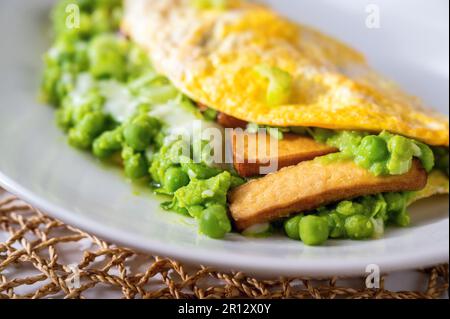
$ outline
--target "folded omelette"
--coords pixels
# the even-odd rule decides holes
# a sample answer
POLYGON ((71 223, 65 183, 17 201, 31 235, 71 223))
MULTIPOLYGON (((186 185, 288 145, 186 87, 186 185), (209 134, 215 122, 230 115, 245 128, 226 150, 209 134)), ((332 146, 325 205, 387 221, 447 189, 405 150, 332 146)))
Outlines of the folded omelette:
POLYGON ((157 70, 168 77, 180 90, 194 100, 238 119, 260 124, 285 127, 295 126, 361 130, 374 132, 387 131, 404 135, 424 142, 430 145, 449 146, 449 125, 447 119, 424 107, 420 100, 404 93, 395 84, 374 72, 368 65, 363 55, 343 44, 310 28, 292 22, 280 16, 265 6, 245 1, 230 1, 227 9, 200 10, 189 0, 127 0, 125 4, 125 16, 122 29, 135 41, 147 49, 157 70), (290 74, 293 79, 293 90, 289 103, 275 107, 268 106, 265 98, 268 82, 253 71, 256 65, 276 66, 290 74))

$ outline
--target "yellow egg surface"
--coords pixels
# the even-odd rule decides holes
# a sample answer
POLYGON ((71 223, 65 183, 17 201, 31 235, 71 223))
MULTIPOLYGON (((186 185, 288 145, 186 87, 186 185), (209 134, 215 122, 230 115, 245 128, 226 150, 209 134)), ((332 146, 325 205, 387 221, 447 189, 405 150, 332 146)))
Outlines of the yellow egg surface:
POLYGON ((392 82, 373 71, 362 54, 340 42, 311 28, 297 24, 279 15, 266 6, 246 1, 230 1, 227 9, 199 9, 192 5, 192 0, 125 0, 125 15, 122 28, 124 32, 148 51, 156 69, 170 79, 177 88, 192 99, 224 113, 249 122, 280 127, 298 126, 378 132, 385 130, 417 139, 432 145, 449 146, 449 119, 426 108, 419 99, 408 95, 392 82), (292 95, 286 105, 270 106, 266 101, 268 80, 258 75, 254 68, 259 65, 277 67, 289 73, 293 79, 292 95))

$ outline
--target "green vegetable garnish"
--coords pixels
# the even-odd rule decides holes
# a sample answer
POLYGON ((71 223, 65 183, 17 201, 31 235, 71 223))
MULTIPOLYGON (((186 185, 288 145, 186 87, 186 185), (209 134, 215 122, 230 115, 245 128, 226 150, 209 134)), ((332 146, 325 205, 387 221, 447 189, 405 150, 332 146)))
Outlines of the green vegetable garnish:
POLYGON ((266 95, 266 101, 268 105, 273 107, 281 105, 288 104, 290 100, 292 93, 293 79, 291 75, 285 71, 277 67, 272 67, 264 65, 260 65, 255 67, 255 71, 261 76, 267 79, 269 83, 266 95))
POLYGON ((148 165, 146 160, 144 154, 137 152, 135 152, 132 148, 128 147, 124 147, 122 151, 122 158, 124 163, 125 173, 128 178, 135 180, 148 176, 148 165))
POLYGON ((429 146, 423 143, 398 135, 383 132, 378 135, 371 135, 368 133, 352 131, 335 131, 323 129, 308 129, 309 134, 318 141, 340 149, 340 153, 336 154, 327 155, 325 159, 344 158, 353 159, 355 163, 371 172, 376 176, 385 175, 401 175, 406 173, 411 169, 413 157, 418 158, 427 172, 431 172, 435 165, 435 160, 433 152, 429 146))

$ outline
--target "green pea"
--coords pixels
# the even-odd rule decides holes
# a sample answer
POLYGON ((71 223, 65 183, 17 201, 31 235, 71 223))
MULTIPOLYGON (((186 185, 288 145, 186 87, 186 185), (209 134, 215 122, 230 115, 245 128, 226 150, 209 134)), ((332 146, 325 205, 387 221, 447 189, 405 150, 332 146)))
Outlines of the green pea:
POLYGON ((176 190, 189 184, 190 180, 188 175, 180 168, 178 167, 171 167, 165 172, 163 185, 166 190, 171 193, 175 192, 176 190))
POLYGON ((125 147, 122 152, 122 156, 124 163, 125 172, 126 176, 133 180, 136 180, 145 177, 148 173, 148 165, 144 155, 141 153, 135 153, 131 148, 125 147))
POLYGON ((113 35, 106 34, 104 35, 99 35, 93 39, 90 45, 89 51, 90 71, 93 76, 97 78, 107 78, 112 77, 119 80, 124 79, 126 67, 126 62, 124 54, 123 43, 120 39, 113 35))
POLYGON ((183 171, 189 175, 189 177, 197 179, 208 179, 212 177, 216 176, 222 172, 224 172, 223 171, 217 168, 208 166, 202 163, 181 163, 181 168, 182 166, 183 171))
POLYGON ((64 132, 68 132, 71 127, 73 126, 72 117, 73 115, 72 108, 66 107, 60 107, 56 112, 56 120, 57 124, 64 132))
POLYGON ((412 159, 417 147, 412 140, 398 135, 396 135, 389 139, 388 144, 388 148, 391 154, 391 157, 387 163, 387 167, 390 173, 394 175, 399 175, 407 173, 411 169, 412 165, 412 159))
POLYGON ((227 8, 228 4, 228 0, 191 0, 191 5, 196 8, 199 9, 203 10, 210 9, 214 9, 223 10, 227 8))
POLYGON ((128 68, 128 72, 129 78, 135 79, 144 74, 147 76, 150 74, 154 74, 154 71, 150 65, 148 56, 145 51, 141 48, 137 46, 132 44, 129 51, 127 58, 128 68))
POLYGON ((103 113, 99 112, 94 112, 89 114, 88 114, 73 128, 69 130, 69 143, 75 147, 83 149, 88 149, 92 144, 94 140, 97 136, 101 134, 105 127, 106 123, 106 117, 103 113))
POLYGON ((93 154, 97 157, 103 159, 112 156, 116 152, 120 151, 122 148, 122 144, 123 136, 121 126, 120 128, 110 131, 104 133, 94 141, 93 146, 93 154))
POLYGON ((410 225, 410 217, 408 213, 407 212, 406 207, 404 210, 394 216, 393 221, 396 225, 402 227, 406 227, 410 225))
POLYGON ((69 99, 64 101, 64 108, 72 108, 72 124, 76 125, 88 114, 94 112, 102 112, 103 108, 104 100, 99 91, 95 89, 92 89, 82 96, 83 102, 81 105, 74 105, 73 101, 69 99))
POLYGON ((370 166, 369 171, 376 176, 385 175, 389 175, 389 171, 386 166, 386 162, 377 162, 379 163, 375 163, 370 166))
POLYGON ((388 158, 389 154, 386 142, 380 137, 371 135, 372 136, 367 136, 363 138, 359 146, 357 151, 355 160, 357 164, 363 167, 367 168, 371 167, 374 163, 386 160, 388 158))
POLYGON ((405 174, 411 169, 412 165, 412 158, 407 160, 399 160, 399 159, 395 157, 391 157, 390 161, 388 162, 387 167, 391 175, 400 175, 405 174))
POLYGON ((150 144, 152 140, 157 133, 160 128, 160 124, 158 120, 146 115, 140 115, 131 121, 131 123, 125 125, 124 132, 124 137, 126 144, 132 148, 137 151, 144 151, 150 144))
POLYGON ((336 210, 338 213, 344 216, 349 216, 359 214, 363 214, 367 211, 366 210, 364 206, 356 202, 348 201, 342 201, 337 205, 336 210))
POLYGON ((199 220, 199 229, 201 233, 209 237, 217 239, 223 238, 225 235, 231 231, 231 224, 227 214, 226 210, 223 206, 219 205, 212 205, 203 211, 199 220))
POLYGON ((301 219, 299 225, 299 231, 300 239, 307 245, 320 245, 324 243, 328 239, 329 235, 329 227, 327 219, 325 218, 312 215, 308 215, 301 219))
POLYGON ((366 216, 362 215, 354 215, 347 218, 345 222, 345 227, 346 233, 349 238, 356 239, 363 239, 370 238, 374 233, 374 226, 370 218, 366 216))
POLYGON ((292 239, 296 240, 300 240, 299 227, 300 220, 302 219, 303 215, 298 215, 288 219, 284 222, 284 230, 287 236, 292 239))
POLYGON ((416 145, 418 146, 420 150, 420 154, 419 158, 423 166, 427 172, 431 172, 435 165, 435 157, 433 152, 430 147, 423 143, 415 141, 416 145))

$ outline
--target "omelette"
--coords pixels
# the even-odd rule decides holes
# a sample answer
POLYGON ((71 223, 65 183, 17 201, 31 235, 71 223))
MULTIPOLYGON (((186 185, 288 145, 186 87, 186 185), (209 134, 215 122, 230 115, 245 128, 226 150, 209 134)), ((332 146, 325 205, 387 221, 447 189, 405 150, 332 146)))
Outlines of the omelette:
POLYGON ((89 151, 100 160, 121 165, 128 180, 148 184, 155 192, 169 198, 160 207, 197 219, 200 233, 215 239, 223 238, 234 229, 247 236, 264 236, 279 231, 308 245, 320 245, 328 239, 364 239, 381 237, 386 225, 409 226, 408 206, 421 199, 449 193, 449 118, 426 107, 421 100, 406 93, 395 84, 372 69, 363 55, 345 44, 312 28, 293 22, 256 1, 232 0, 125 0, 103 1, 61 0, 53 12, 55 43, 45 57, 46 68, 41 91, 43 100, 55 106, 57 123, 67 134, 69 143, 76 148, 89 151), (82 14, 81 27, 74 31, 64 27, 67 20, 66 6, 71 3, 79 5, 82 14), (200 128, 215 136, 195 140, 198 121, 200 128))

